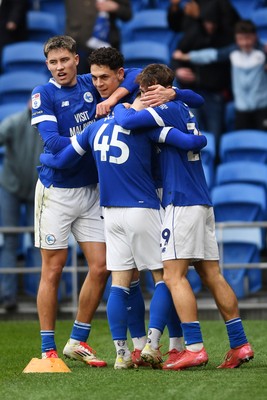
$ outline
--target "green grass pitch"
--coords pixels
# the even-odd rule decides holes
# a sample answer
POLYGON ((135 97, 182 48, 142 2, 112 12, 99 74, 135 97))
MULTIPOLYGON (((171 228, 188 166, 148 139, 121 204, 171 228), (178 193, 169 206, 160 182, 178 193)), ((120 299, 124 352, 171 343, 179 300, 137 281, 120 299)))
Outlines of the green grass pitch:
MULTIPOLYGON (((254 348, 255 356, 253 360, 237 369, 229 370, 219 370, 215 367, 222 362, 224 355, 229 348, 225 327, 223 321, 205 321, 201 323, 205 346, 209 355, 209 362, 206 367, 200 367, 182 371, 165 371, 143 368, 122 371, 113 369, 115 357, 114 347, 106 320, 94 319, 92 326, 90 345, 97 350, 99 356, 108 362, 108 368, 91 368, 82 363, 69 360, 64 360, 73 373, 32 373, 26 374, 22 372, 31 359, 35 357, 40 358, 40 348, 39 325, 37 321, 0 322, 0 336, 1 340, 0 361, 0 400, 7 400, 86 400, 134 400, 138 399, 153 400, 267 400, 267 321, 243 321, 248 338, 254 348)), ((56 338, 59 354, 61 354, 72 327, 72 321, 57 321, 56 338)), ((163 353, 168 351, 168 341, 167 332, 164 332, 161 343, 163 353)))

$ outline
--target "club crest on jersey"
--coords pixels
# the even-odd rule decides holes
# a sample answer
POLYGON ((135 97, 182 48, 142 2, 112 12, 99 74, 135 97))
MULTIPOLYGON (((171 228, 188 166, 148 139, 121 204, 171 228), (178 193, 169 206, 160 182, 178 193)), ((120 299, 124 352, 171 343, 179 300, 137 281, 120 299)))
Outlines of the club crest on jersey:
POLYGON ((89 103, 92 103, 93 101, 93 94, 92 96, 91 92, 85 92, 83 96, 84 100, 89 103))
POLYGON ((32 108, 35 109, 39 108, 41 104, 41 98, 40 93, 34 93, 36 94, 32 95, 32 108))

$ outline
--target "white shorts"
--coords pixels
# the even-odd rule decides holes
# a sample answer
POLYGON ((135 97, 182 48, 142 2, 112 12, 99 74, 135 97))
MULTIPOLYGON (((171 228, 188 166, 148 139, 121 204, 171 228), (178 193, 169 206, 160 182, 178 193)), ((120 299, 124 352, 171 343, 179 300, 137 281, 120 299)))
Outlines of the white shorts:
POLYGON ((193 261, 202 260, 219 260, 219 255, 218 246, 215 235, 215 224, 213 207, 203 206, 200 205, 194 206, 174 207, 173 205, 169 205, 165 211, 165 216, 162 228, 161 246, 162 252, 162 260, 189 259, 193 261))
POLYGON ((80 188, 57 188, 52 186, 47 189, 38 179, 35 194, 35 246, 44 249, 59 249, 68 248, 69 236, 72 231, 74 237, 77 242, 105 242, 104 229, 104 222, 102 213, 102 209, 99 204, 99 192, 97 184, 80 188))
POLYGON ((154 270, 163 268, 161 258, 160 241, 162 218, 159 210, 144 208, 132 208, 117 207, 113 208, 104 208, 105 228, 107 252, 107 269, 113 271, 122 271, 136 268, 140 271, 145 269, 154 270))

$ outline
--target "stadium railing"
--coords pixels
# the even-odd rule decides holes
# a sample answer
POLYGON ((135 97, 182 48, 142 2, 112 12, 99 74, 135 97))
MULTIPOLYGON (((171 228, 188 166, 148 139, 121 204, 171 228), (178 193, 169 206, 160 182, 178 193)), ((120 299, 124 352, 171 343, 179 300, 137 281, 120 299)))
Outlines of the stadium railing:
MULTIPOLYGON (((71 244, 72 251, 71 260, 71 265, 65 267, 63 272, 71 274, 72 286, 71 300, 69 305, 61 308, 61 312, 72 313, 74 317, 77 311, 79 285, 78 278, 79 273, 88 271, 88 266, 80 266, 78 262, 78 245, 74 240, 71 244)), ((222 222, 216 223, 216 231, 221 233, 224 229, 235 228, 241 228, 256 227, 267 228, 267 221, 258 221, 256 222, 222 222)), ((14 268, 4 267, 0 267, 0 274, 26 274, 41 273, 41 266, 36 266, 34 267, 18 267, 14 268)), ((234 264, 229 263, 225 264, 221 258, 220 263, 222 271, 225 269, 238 268, 246 268, 255 269, 253 268, 267 269, 267 262, 234 264)), ((0 238, 3 233, 11 233, 18 234, 27 233, 29 234, 34 232, 34 227, 8 227, 0 226, 0 238)), ((249 309, 267 309, 267 302, 263 301, 255 302, 253 299, 250 303, 249 298, 245 306, 249 309)), ((222 255, 223 249, 223 242, 219 243, 220 252, 222 255)), ((215 305, 212 302, 209 309, 213 309, 215 305)), ((20 308, 18 310, 19 313, 20 308)))

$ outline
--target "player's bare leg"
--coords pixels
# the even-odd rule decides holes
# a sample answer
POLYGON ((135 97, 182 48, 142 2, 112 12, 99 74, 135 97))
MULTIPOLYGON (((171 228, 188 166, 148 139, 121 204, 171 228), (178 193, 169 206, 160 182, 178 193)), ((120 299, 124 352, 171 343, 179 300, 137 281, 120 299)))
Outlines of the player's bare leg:
POLYGON ((106 268, 106 247, 105 243, 99 242, 86 242, 84 243, 79 243, 88 264, 89 270, 80 291, 78 309, 76 319, 81 322, 90 323, 92 320, 103 295, 108 277, 110 273, 106 268))
POLYGON ((213 296, 217 306, 222 316, 225 321, 235 318, 239 317, 238 303, 235 295, 232 289, 225 279, 221 273, 218 261, 210 261, 204 260, 196 263, 195 268, 200 276, 201 280, 206 287, 210 290, 213 296))
POLYGON ((176 310, 180 318, 181 322, 189 322, 197 320, 197 306, 195 297, 191 287, 186 277, 189 265, 188 260, 178 259, 180 260, 170 260, 164 261, 164 280, 170 291, 173 299, 176 310))
POLYGON ((67 249, 51 250, 41 249, 42 261, 42 269, 40 282, 37 297, 37 306, 41 332, 42 344, 42 357, 44 358, 56 356, 56 346, 54 338, 54 334, 56 319, 58 300, 58 290, 63 268, 67 259, 67 249))

